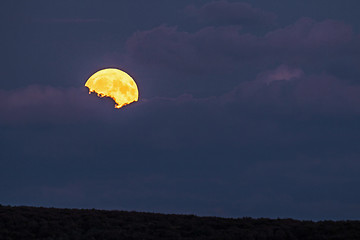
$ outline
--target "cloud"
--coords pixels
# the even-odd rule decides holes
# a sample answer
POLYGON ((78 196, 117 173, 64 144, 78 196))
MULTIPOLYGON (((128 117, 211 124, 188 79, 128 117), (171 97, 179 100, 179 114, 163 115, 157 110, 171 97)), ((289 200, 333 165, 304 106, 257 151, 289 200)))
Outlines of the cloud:
POLYGON ((47 19, 35 19, 34 22, 45 23, 56 23, 73 24, 77 24, 94 23, 103 23, 107 21, 103 19, 93 18, 49 18, 47 19))
MULTIPOLYGON (((219 213, 216 209, 221 208, 223 216, 240 216, 244 215, 314 217, 312 218, 351 216, 359 199, 357 178, 359 165, 358 130, 360 88, 349 85, 332 76, 326 75, 308 75, 304 73, 295 79, 266 82, 255 79, 241 84, 230 93, 218 97, 197 98, 187 94, 171 98, 162 97, 147 99, 122 109, 114 109, 114 104, 88 94, 86 88, 72 89, 38 86, 8 91, 0 90, 0 126, 2 130, 0 159, 4 167, 0 169, 0 180, 5 183, 0 188, 4 195, 3 203, 74 207, 89 207, 166 212, 187 212, 206 215, 219 213), (328 193, 336 196, 334 201, 323 207, 320 203, 329 199, 328 193), (339 215, 326 215, 330 210, 340 208, 339 215), (318 213, 314 213, 307 206, 321 207, 318 213), (283 204, 290 208, 284 211, 283 204)), ((290 72, 297 68, 281 65, 263 73, 290 72)))
POLYGON ((127 40, 127 48, 130 58, 144 64, 166 67, 171 67, 172 70, 191 72, 201 72, 205 70, 210 70, 211 68, 215 71, 219 68, 225 66, 232 57, 231 52, 237 47, 243 45, 250 46, 256 38, 250 35, 239 35, 240 27, 233 26, 231 27, 210 27, 204 28, 195 33, 191 33, 179 31, 176 27, 161 26, 147 31, 137 32, 127 40))
POLYGON ((267 71, 260 73, 257 77, 256 81, 262 81, 268 84, 274 81, 287 81, 296 79, 300 77, 304 74, 303 70, 299 68, 290 67, 286 65, 280 65, 280 66, 275 69, 276 70, 267 71))
MULTIPOLYGON (((205 115, 212 119, 213 108, 224 109, 223 115, 227 115, 234 111, 265 111, 274 115, 280 114, 290 114, 296 110, 309 114, 360 114, 360 85, 355 85, 344 81, 328 74, 305 74, 302 69, 282 64, 275 69, 263 71, 254 80, 241 82, 230 91, 218 96, 204 97, 196 97, 190 94, 183 94, 176 97, 166 97, 140 98, 139 102, 133 104, 121 110, 114 109, 112 100, 107 98, 98 98, 94 94, 89 95, 86 88, 58 88, 46 86, 30 86, 26 88, 14 90, 0 90, 0 109, 3 114, 0 124, 7 125, 18 125, 40 123, 62 124, 77 123, 84 121, 91 122, 114 122, 114 115, 121 122, 126 122, 133 118, 144 117, 158 112, 160 117, 167 112, 181 116, 183 111, 191 115, 193 111, 201 111, 205 115)), ((169 135, 164 143, 168 144, 172 138, 170 127, 164 134, 169 135)), ((156 122, 156 116, 152 121, 156 122)))
POLYGON ((292 114, 292 112, 302 112, 308 114, 323 115, 352 114, 356 115, 360 113, 360 85, 349 84, 333 76, 325 74, 313 75, 306 75, 299 69, 289 69, 283 66, 281 66, 276 69, 259 75, 257 81, 250 81, 241 83, 232 91, 223 95, 223 101, 234 102, 242 106, 247 106, 251 108, 256 108, 265 109, 275 114, 292 114))
POLYGON ((261 26, 273 24, 277 16, 273 13, 269 12, 253 7, 249 4, 244 2, 229 2, 226 0, 220 0, 207 3, 199 8, 198 8, 193 5, 191 5, 186 8, 186 12, 191 16, 195 17, 201 22, 202 22, 214 25, 231 25, 254 26, 261 26))
POLYGON ((270 45, 270 46, 282 48, 285 50, 314 50, 322 50, 329 47, 337 47, 349 43, 354 38, 352 27, 342 22, 333 20, 328 20, 317 22, 309 18, 302 18, 293 24, 286 27, 269 32, 264 38, 264 42, 270 45))
MULTIPOLYGON (((244 32, 240 26, 205 27, 193 32, 180 31, 177 27, 161 26, 145 31, 136 32, 128 40, 126 45, 127 53, 126 57, 129 62, 143 69, 145 78, 153 85, 159 86, 156 90, 156 95, 163 95, 167 94, 173 97, 185 93, 190 93, 196 96, 207 94, 216 95, 223 94, 233 88, 241 82, 255 79, 255 75, 280 65, 295 66, 301 66, 301 70, 314 74, 319 74, 326 71, 334 72, 334 65, 342 66, 346 62, 353 63, 358 57, 354 52, 347 49, 358 49, 357 38, 354 37, 351 27, 341 22, 330 20, 318 22, 308 18, 302 18, 295 23, 286 27, 269 32, 262 36, 257 36, 253 34, 244 32), (210 84, 221 80, 221 84, 210 84)), ((277 73, 300 74, 298 73, 289 73, 290 69, 279 69, 277 73)), ((359 73, 350 77, 355 78, 360 77, 359 73)))
POLYGON ((95 120, 98 116, 92 116, 94 110, 98 108, 99 101, 95 101, 94 96, 89 96, 87 89, 85 87, 81 88, 57 88, 49 86, 33 85, 21 89, 9 90, 0 90, 0 108, 3 113, 3 116, 0 121, 0 124, 18 124, 45 123, 65 123, 77 122, 82 119, 95 120))
POLYGON ((242 28, 238 26, 206 27, 192 33, 183 31, 179 31, 176 27, 160 26, 150 30, 137 32, 128 39, 127 44, 127 50, 130 58, 142 64, 156 65, 180 71, 187 70, 189 73, 198 71, 211 70, 215 71, 221 68, 225 68, 234 65, 238 67, 247 63, 259 64, 263 62, 276 61, 279 59, 291 61, 298 61, 303 59, 310 60, 314 57, 324 57, 336 53, 349 43, 354 39, 351 27, 341 22, 329 20, 321 22, 317 22, 308 18, 299 19, 295 24, 269 32, 264 36, 259 37, 249 33, 240 32, 242 28))

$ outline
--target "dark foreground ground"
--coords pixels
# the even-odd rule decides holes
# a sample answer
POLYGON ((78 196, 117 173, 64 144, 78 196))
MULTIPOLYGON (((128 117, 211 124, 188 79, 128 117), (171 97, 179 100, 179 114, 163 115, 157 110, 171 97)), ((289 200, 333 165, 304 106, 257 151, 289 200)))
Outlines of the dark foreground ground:
POLYGON ((360 240, 360 221, 323 221, 319 222, 305 221, 300 221, 289 219, 276 219, 278 220, 245 218, 237 219, 228 219, 212 217, 198 217, 191 215, 172 215, 117 211, 89 210, 67 209, 0 206, 0 240, 15 239, 42 239, 46 240, 57 239, 82 239, 86 240, 103 239, 197 239, 260 239, 299 239, 303 240, 310 239, 318 240, 327 239, 353 239, 360 240))

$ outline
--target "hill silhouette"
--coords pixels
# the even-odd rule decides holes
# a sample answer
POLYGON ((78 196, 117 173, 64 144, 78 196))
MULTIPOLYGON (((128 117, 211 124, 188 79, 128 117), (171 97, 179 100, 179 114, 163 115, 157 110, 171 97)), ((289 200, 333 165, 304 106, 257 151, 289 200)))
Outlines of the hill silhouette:
POLYGON ((164 239, 238 239, 256 240, 271 239, 277 240, 288 239, 299 239, 303 240, 310 239, 316 240, 329 239, 335 239, 360 240, 360 221, 301 221, 290 219, 266 219, 240 218, 236 219, 212 217, 199 217, 192 215, 183 215, 150 213, 117 211, 49 208, 35 207, 13 207, 0 205, 0 240, 21 239, 53 240, 82 239, 86 240, 105 239, 155 239, 159 240, 164 239))

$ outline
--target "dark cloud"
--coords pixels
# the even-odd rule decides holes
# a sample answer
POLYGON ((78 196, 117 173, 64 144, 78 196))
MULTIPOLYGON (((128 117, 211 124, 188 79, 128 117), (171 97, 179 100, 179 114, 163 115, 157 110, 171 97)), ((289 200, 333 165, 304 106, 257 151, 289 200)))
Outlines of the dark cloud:
MULTIPOLYGON (((356 202, 360 196, 356 194, 358 161, 357 134, 356 126, 359 118, 357 104, 350 102, 351 107, 346 107, 347 101, 336 107, 336 95, 351 99, 337 84, 325 92, 311 86, 315 82, 337 82, 332 76, 299 76, 298 78, 277 80, 268 83, 260 78, 250 83, 241 85, 231 94, 219 98, 197 99, 187 95, 176 98, 147 99, 119 110, 113 108, 113 103, 101 101, 98 105, 86 109, 87 103, 96 104, 86 91, 72 90, 35 87, 6 94, 2 101, 12 102, 11 111, 2 107, 2 113, 6 115, 28 108, 29 112, 22 112, 21 116, 12 116, 20 125, 9 119, 1 124, 5 138, 1 139, 4 148, 1 155, 7 170, 1 169, 1 180, 7 180, 1 191, 7 193, 4 201, 19 204, 32 203, 49 206, 116 208, 135 210, 188 213, 228 216, 246 215, 259 216, 294 216, 304 218, 332 217, 330 218, 355 217, 352 212, 357 210, 356 202), (16 187, 16 192, 7 187, 9 182, 16 187), (328 199, 333 199, 325 205, 320 204, 328 199), (317 212, 313 212, 312 207, 319 207, 317 212), (332 97, 335 101, 324 101, 332 97)), ((287 69, 282 66, 272 72, 287 69)))
POLYGON ((284 71, 281 66, 275 70, 267 72, 259 75, 259 79, 255 81, 242 83, 234 90, 223 96, 230 101, 237 101, 239 104, 244 103, 248 105, 263 107, 267 106, 273 110, 277 109, 285 113, 290 114, 294 111, 307 111, 316 114, 330 113, 334 115, 348 113, 355 114, 359 113, 359 103, 360 85, 354 86, 332 76, 324 74, 318 75, 303 75, 302 70, 294 69, 290 72, 284 71))
POLYGON ((310 48, 335 46, 346 43, 352 40, 353 34, 351 26, 347 25, 342 22, 331 20, 326 20, 321 22, 317 22, 309 18, 302 18, 296 22, 296 23, 285 28, 273 31, 266 35, 266 38, 272 43, 276 45, 279 44, 287 46, 298 46, 310 48))

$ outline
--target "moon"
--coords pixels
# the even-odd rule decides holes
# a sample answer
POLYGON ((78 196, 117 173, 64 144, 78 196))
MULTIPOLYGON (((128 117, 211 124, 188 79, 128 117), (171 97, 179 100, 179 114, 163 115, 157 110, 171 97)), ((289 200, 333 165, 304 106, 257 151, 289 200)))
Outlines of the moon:
POLYGON ((136 82, 134 81, 132 77, 125 72, 118 69, 112 68, 108 68, 99 71, 93 74, 87 81, 85 85, 89 90, 89 95, 93 92, 97 93, 98 97, 108 97, 112 98, 115 102, 115 108, 120 108, 133 102, 138 101, 139 94, 136 82))

